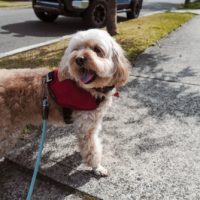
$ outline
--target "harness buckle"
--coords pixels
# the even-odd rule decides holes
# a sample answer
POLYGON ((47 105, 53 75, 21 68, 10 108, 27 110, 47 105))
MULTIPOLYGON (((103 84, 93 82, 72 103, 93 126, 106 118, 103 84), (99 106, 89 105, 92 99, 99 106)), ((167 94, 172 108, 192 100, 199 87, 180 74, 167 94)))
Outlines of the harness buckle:
POLYGON ((50 72, 45 76, 43 78, 43 93, 42 108, 42 118, 44 119, 48 119, 49 109, 48 94, 49 96, 48 87, 48 83, 52 81, 53 81, 54 73, 52 72, 54 71, 50 72))
POLYGON ((44 119, 48 119, 49 109, 48 97, 44 97, 42 103, 42 118, 44 119))
POLYGON ((54 74, 53 70, 52 72, 49 72, 45 77, 45 82, 48 83, 52 81, 53 81, 54 74))

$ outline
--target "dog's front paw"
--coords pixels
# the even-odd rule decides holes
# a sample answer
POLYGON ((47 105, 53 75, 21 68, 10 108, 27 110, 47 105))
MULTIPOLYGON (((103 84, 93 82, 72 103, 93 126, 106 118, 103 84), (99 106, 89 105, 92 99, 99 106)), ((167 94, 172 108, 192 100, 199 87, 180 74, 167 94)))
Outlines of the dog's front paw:
POLYGON ((105 177, 109 175, 108 172, 108 170, 102 166, 101 165, 97 166, 99 167, 93 168, 94 173, 99 176, 104 176, 105 177))

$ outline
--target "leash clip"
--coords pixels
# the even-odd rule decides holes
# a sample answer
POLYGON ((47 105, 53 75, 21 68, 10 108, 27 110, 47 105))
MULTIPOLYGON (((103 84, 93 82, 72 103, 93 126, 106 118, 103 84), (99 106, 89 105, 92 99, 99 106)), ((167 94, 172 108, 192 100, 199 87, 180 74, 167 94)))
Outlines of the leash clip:
POLYGON ((42 118, 44 119, 48 119, 49 110, 49 106, 48 99, 47 97, 44 97, 42 103, 42 118))

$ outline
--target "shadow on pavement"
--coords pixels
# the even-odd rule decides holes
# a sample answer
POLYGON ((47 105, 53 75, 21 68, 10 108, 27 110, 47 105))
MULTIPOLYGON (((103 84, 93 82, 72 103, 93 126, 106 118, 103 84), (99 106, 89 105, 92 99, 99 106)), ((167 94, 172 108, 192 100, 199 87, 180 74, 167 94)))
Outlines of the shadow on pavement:
POLYGON ((137 72, 137 77, 130 81, 127 85, 125 90, 128 90, 129 98, 132 98, 140 103, 140 106, 144 107, 148 109, 148 115, 154 117, 158 120, 165 119, 166 116, 174 117, 181 120, 182 117, 196 117, 200 118, 200 99, 199 90, 197 90, 197 86, 193 91, 190 84, 185 84, 181 83, 181 78, 191 77, 195 77, 197 74, 192 68, 191 66, 183 67, 180 71, 176 72, 165 71, 161 68, 157 68, 158 64, 160 67, 162 63, 166 62, 171 58, 164 55, 144 53, 136 59, 136 66, 133 67, 132 74, 134 77, 134 68, 137 72), (131 91, 130 88, 134 88, 134 92, 131 91), (146 76, 151 78, 143 78, 146 76))
MULTIPOLYGON (((55 180, 61 180, 68 185, 74 188, 77 188, 89 182, 91 178, 99 179, 100 177, 96 175, 92 171, 87 168, 82 169, 81 166, 82 160, 79 152, 76 151, 77 147, 76 141, 72 138, 73 130, 71 125, 63 127, 55 127, 49 126, 49 129, 47 133, 47 138, 45 144, 51 147, 47 147, 47 151, 43 150, 43 152, 40 170, 43 174, 49 176, 55 180), (63 144, 56 142, 57 139, 62 140, 63 144), (60 156, 54 155, 56 152, 60 153, 60 156), (70 137, 70 140, 67 138, 70 137), (63 147, 56 146, 58 145, 63 147)), ((35 132, 31 134, 31 137, 26 139, 19 141, 17 148, 16 146, 17 151, 17 155, 14 155, 14 159, 17 163, 21 163, 24 166, 33 166, 29 168, 33 168, 36 156, 38 149, 39 140, 38 136, 40 133, 39 129, 35 128, 35 132)))
POLYGON ((28 36, 45 37, 53 37, 57 36, 59 37, 65 35, 72 34, 79 30, 83 30, 86 29, 80 18, 59 18, 56 22, 52 23, 47 23, 39 21, 40 20, 34 21, 26 21, 19 23, 14 24, 10 24, 0 27, 5 31, 0 32, 0 34, 9 34, 14 33, 15 35, 13 36, 18 37, 28 36))
MULTIPOLYGON (((5 200, 26 199, 28 188, 30 184, 32 173, 31 171, 26 170, 17 168, 19 167, 10 162, 6 160, 7 161, 1 162, 0 161, 1 176, 0 183, 1 187, 0 194, 0 200, 5 200)), ((49 180, 38 175, 35 187, 33 192, 32 199, 66 199, 66 197, 70 195, 75 193, 75 191, 70 188, 67 188, 63 186, 63 185, 53 181, 49 180)))
POLYGON ((134 69, 137 69, 137 73, 139 74, 146 73, 144 74, 154 75, 159 74, 159 79, 163 79, 163 81, 166 77, 170 77, 170 80, 173 81, 179 82, 181 78, 188 77, 192 77, 197 75, 197 73, 193 70, 191 66, 188 66, 184 68, 177 73, 164 71, 163 69, 159 68, 157 68, 157 66, 167 62, 167 61, 171 59, 171 57, 163 55, 157 54, 152 54, 144 53, 138 57, 138 58, 136 59, 140 61, 134 66, 133 71, 133 75, 134 73, 134 69), (138 66, 139 64, 139 68, 138 66))
MULTIPOLYGON (((5 30, 0 32, 0 35, 7 34, 14 34, 14 37, 34 36, 39 37, 60 37, 66 35, 72 34, 80 30, 85 30, 88 28, 87 27, 83 22, 81 18, 69 18, 61 17, 56 21, 52 23, 46 23, 38 20, 36 21, 26 21, 19 23, 13 24, 9 24, 1 27, 2 30, 5 30)), ((118 18, 118 22, 126 21, 128 19, 125 17, 119 16, 118 18)))
POLYGON ((89 182, 91 178, 93 178, 100 179, 101 177, 96 175, 90 170, 86 169, 76 170, 78 166, 79 167, 81 165, 82 161, 80 154, 80 153, 75 151, 72 155, 69 155, 65 157, 65 158, 58 162, 56 162, 56 164, 46 169, 45 169, 44 173, 47 174, 52 174, 56 172, 57 173, 55 177, 59 175, 57 174, 63 174, 64 178, 63 180, 67 183, 74 188, 77 188, 82 186, 89 182), (64 170, 64 174, 63 172, 64 170))

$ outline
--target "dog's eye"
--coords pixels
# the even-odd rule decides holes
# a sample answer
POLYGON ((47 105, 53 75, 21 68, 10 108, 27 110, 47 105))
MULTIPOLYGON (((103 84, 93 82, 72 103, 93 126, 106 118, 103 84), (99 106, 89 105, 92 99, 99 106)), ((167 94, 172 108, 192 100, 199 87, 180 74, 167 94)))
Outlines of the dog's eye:
POLYGON ((93 49, 94 52, 98 55, 102 57, 104 56, 104 54, 102 50, 102 49, 97 46, 96 45, 93 49))

